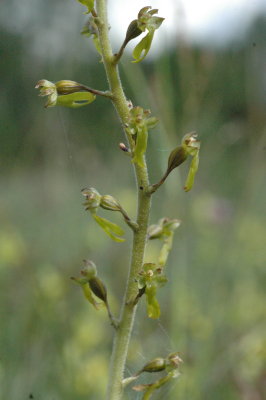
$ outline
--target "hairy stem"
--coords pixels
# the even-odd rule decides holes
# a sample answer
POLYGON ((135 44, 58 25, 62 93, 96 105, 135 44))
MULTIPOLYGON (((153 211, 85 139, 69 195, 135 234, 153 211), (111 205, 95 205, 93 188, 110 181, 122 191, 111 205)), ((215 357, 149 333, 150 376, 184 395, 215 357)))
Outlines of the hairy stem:
MULTIPOLYGON (((137 221, 138 227, 133 234, 133 244, 131 258, 131 263, 126 286, 125 294, 122 305, 118 327, 115 334, 111 362, 107 398, 109 400, 121 400, 123 392, 122 383, 129 342, 131 336, 136 308, 134 301, 138 292, 136 281, 137 276, 142 267, 144 254, 145 250, 151 198, 149 191, 149 181, 146 160, 143 167, 133 164, 135 172, 138 197, 137 221)), ((111 98, 123 126, 125 126, 129 113, 129 109, 125 95, 122 87, 116 62, 111 47, 108 35, 108 28, 106 0, 96 0, 96 8, 98 17, 96 23, 98 27, 99 37, 103 59, 110 90, 113 93, 111 98)), ((133 150, 133 139, 125 130, 125 134, 129 143, 131 150, 133 150)))

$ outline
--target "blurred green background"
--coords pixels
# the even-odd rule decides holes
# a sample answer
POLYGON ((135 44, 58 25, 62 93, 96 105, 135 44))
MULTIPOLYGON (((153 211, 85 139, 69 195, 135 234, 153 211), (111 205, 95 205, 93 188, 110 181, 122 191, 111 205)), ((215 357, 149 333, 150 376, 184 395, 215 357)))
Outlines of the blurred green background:
MULTIPOLYGON (((80 6, 72 1, 25 1, 3 3, 0 20, 1 24, 0 161, 1 170, 0 229, 1 330, 0 335, 0 398, 12 400, 34 399, 39 400, 99 400, 104 398, 113 333, 104 310, 96 312, 84 299, 79 288, 68 278, 78 275, 84 258, 90 258, 97 264, 100 275, 107 285, 112 309, 117 313, 123 293, 129 259, 131 233, 127 232, 127 241, 122 244, 113 243, 83 210, 80 189, 93 186, 102 194, 111 194, 118 198, 130 215, 135 216, 136 200, 132 168, 127 158, 118 148, 118 143, 125 139, 113 108, 106 99, 100 98, 89 106, 76 110, 57 108, 46 110, 34 87, 39 79, 57 80, 72 79, 102 90, 107 89, 103 66, 89 40, 78 35, 85 20, 80 6)), ((179 351, 184 361, 181 378, 157 394, 154 399, 211 400, 262 400, 265 395, 265 301, 266 229, 265 206, 266 98, 265 62, 266 58, 266 17, 258 17, 244 35, 221 47, 193 45, 177 36, 154 59, 150 55, 142 65, 130 64, 130 53, 123 58, 121 70, 125 91, 134 104, 149 108, 160 120, 160 125, 151 131, 148 154, 151 182, 157 181, 164 172, 169 152, 178 144, 185 133, 196 129, 202 143, 200 166, 194 189, 187 194, 182 190, 187 170, 185 165, 174 171, 165 184, 154 196, 151 224, 163 216, 182 219, 182 224, 176 234, 167 269, 168 283, 159 293, 162 312, 161 321, 151 321, 146 318, 144 300, 140 304, 128 357, 127 374, 133 373, 151 358, 179 351)), ((148 248, 147 261, 155 261, 159 245, 155 243, 148 248)), ((124 398, 137 400, 142 396, 129 389, 124 398)), ((103 216, 120 223, 119 216, 102 212, 103 216)), ((142 382, 150 381, 154 377, 148 376, 142 382)))

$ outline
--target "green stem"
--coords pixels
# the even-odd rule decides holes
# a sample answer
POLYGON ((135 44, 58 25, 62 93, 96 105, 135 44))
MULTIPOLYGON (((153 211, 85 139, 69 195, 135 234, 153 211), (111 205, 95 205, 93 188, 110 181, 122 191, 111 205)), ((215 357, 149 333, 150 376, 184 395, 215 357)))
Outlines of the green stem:
POLYGON ((96 89, 94 89, 84 85, 80 85, 80 86, 83 90, 87 91, 96 95, 98 95, 109 98, 112 98, 112 93, 107 91, 104 92, 96 89))
MULTIPOLYGON (((136 309, 134 302, 138 292, 136 278, 143 265, 143 261, 146 244, 147 231, 150 209, 151 197, 148 191, 149 185, 149 179, 145 159, 143 168, 133 163, 135 172, 138 195, 138 204, 137 219, 138 229, 134 230, 133 245, 131 259, 131 264, 128 276, 125 293, 121 310, 118 328, 115 333, 111 362, 107 398, 109 400, 121 400, 123 392, 122 383, 129 343, 131 335, 136 309)), ((112 51, 108 34, 108 24, 107 17, 106 0, 96 0, 97 12, 98 18, 96 22, 98 27, 99 37, 102 52, 103 60, 110 89, 112 93, 112 100, 123 126, 125 126, 129 113, 129 107, 122 87, 116 62, 112 51)), ((134 144, 132 137, 124 131, 132 152, 134 144)))

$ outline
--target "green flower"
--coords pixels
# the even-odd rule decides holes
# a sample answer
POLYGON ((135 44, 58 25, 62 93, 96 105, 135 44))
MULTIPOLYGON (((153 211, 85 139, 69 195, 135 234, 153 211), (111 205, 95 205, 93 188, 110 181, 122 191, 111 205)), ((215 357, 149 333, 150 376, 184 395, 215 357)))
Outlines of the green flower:
POLYGON ((133 62, 137 63, 141 61, 145 58, 149 51, 151 46, 154 35, 155 30, 159 28, 164 20, 165 19, 154 15, 158 13, 158 9, 153 9, 149 6, 146 6, 139 11, 137 22, 137 26, 139 30, 143 32, 148 31, 146 35, 136 46, 133 51, 133 56, 135 60, 133 62))
POLYGON ((168 160, 168 166, 166 171, 163 177, 159 183, 154 186, 157 187, 161 185, 165 180, 173 169, 177 168, 180 164, 181 165, 190 155, 192 158, 187 178, 184 188, 185 191, 189 191, 192 188, 197 170, 198 170, 199 160, 200 142, 197 138, 197 135, 194 131, 185 135, 182 140, 181 145, 175 148, 170 154, 168 160))
POLYGON ((48 95, 48 99, 45 105, 45 108, 52 107, 56 105, 59 105, 72 108, 77 108, 88 104, 94 101, 96 97, 95 95, 87 90, 85 86, 74 81, 66 80, 62 80, 55 83, 54 83, 44 79, 38 81, 35 88, 40 90, 39 96, 43 97, 48 95))
POLYGON ((143 266, 141 271, 139 272, 138 285, 139 290, 143 290, 145 294, 146 300, 147 313, 149 318, 158 319, 160 316, 160 306, 156 297, 157 289, 165 285, 168 279, 164 276, 160 267, 158 268, 155 263, 145 263, 143 266))

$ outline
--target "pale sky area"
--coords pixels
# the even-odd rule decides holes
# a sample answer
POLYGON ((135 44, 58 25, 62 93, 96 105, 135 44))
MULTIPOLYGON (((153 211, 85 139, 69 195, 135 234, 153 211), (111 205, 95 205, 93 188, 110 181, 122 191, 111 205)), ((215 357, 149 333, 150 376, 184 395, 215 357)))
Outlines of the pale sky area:
POLYGON ((147 5, 160 9, 158 15, 167 18, 160 29, 168 36, 174 36, 180 34, 189 40, 193 40, 201 42, 205 41, 210 42, 214 41, 220 45, 233 37, 240 36, 245 29, 257 14, 261 13, 266 13, 266 0, 162 0, 149 0, 145 1, 141 0, 128 1, 124 0, 114 0, 110 2, 112 11, 111 22, 113 33, 121 35, 121 32, 125 32, 127 28, 129 20, 135 19, 140 8, 147 5))
MULTIPOLYGON (((108 0, 110 31, 114 50, 118 48, 124 39, 127 28, 130 22, 137 17, 138 11, 145 6, 151 6, 159 9, 158 15, 166 18, 159 30, 155 35, 149 57, 156 56, 162 48, 169 47, 181 38, 189 42, 194 41, 202 44, 223 46, 232 40, 241 41, 246 31, 256 16, 266 13, 266 0, 124 0, 108 0)), ((7 31, 27 37, 30 49, 38 56, 53 58, 64 56, 69 46, 80 47, 79 59, 88 57, 85 48, 85 40, 77 41, 77 37, 87 17, 83 13, 86 8, 75 0, 54 1, 51 13, 44 0, 7 0, 3 4, 0 15, 0 25, 7 31)), ((133 40, 127 46, 129 51, 136 45, 137 41, 133 40)))

